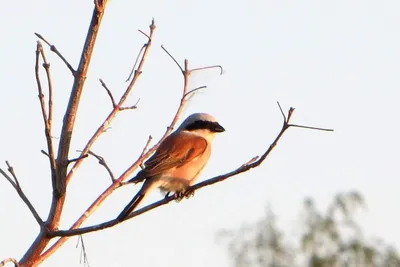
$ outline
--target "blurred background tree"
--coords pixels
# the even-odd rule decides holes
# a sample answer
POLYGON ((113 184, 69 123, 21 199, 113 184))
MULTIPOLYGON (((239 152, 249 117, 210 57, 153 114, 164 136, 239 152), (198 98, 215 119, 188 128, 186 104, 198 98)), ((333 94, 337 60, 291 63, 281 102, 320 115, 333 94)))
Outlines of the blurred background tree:
POLYGON ((400 258, 396 250, 378 239, 365 237, 358 223, 355 218, 357 213, 364 205, 364 200, 358 192, 338 193, 332 200, 325 212, 318 211, 312 198, 305 198, 299 218, 295 221, 299 224, 295 226, 299 233, 289 236, 287 233, 292 231, 284 231, 276 224, 276 217, 272 210, 268 207, 265 215, 258 221, 234 230, 223 230, 218 233, 218 238, 224 242, 232 259, 232 266, 239 267, 314 267, 400 267, 400 258))

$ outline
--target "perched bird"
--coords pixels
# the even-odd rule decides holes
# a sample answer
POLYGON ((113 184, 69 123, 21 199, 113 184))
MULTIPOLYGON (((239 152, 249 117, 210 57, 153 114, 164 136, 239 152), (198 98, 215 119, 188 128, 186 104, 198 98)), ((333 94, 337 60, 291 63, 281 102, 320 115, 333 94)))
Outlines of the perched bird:
POLYGON ((186 190, 189 186, 193 185, 207 163, 211 153, 211 145, 216 134, 226 131, 216 120, 213 116, 205 113, 195 113, 186 118, 176 131, 164 139, 156 151, 145 163, 145 168, 140 171, 137 175, 127 182, 137 183, 145 180, 139 191, 119 215, 116 220, 123 221, 138 205, 149 192, 156 188, 160 189, 167 192, 175 192, 182 196, 186 196, 186 190))

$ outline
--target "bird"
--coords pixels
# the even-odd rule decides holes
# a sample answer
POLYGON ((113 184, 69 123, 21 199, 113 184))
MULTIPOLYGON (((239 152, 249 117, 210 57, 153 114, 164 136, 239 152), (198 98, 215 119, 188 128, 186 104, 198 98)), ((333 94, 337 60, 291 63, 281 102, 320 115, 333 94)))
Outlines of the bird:
POLYGON ((211 146, 216 135, 225 131, 224 127, 220 125, 212 115, 205 113, 194 113, 186 118, 177 129, 163 140, 155 152, 144 164, 144 168, 138 172, 136 176, 129 180, 128 183, 138 183, 144 181, 143 186, 118 216, 117 220, 122 221, 136 208, 147 194, 154 189, 159 188, 164 192, 168 192, 166 196, 171 192, 178 193, 178 199, 182 199, 183 196, 189 197, 186 189, 190 186, 194 184, 209 160, 211 153, 211 146))

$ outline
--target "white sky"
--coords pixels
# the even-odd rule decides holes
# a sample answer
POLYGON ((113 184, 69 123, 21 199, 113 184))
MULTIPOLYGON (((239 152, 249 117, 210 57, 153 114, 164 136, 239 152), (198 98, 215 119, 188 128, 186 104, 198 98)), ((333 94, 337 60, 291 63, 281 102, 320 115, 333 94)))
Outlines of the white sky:
MULTIPOLYGON (((236 227, 261 217, 267 203, 271 203, 283 227, 293 227, 304 196, 314 196, 322 209, 336 192, 358 189, 367 198, 368 212, 359 216, 368 235, 380 236, 399 248, 400 218, 394 207, 400 202, 398 156, 400 131, 397 121, 400 79, 400 2, 392 0, 280 1, 263 0, 233 1, 223 0, 121 1, 111 0, 106 12, 82 98, 70 154, 75 157, 110 109, 110 101, 97 80, 102 77, 117 97, 124 91, 126 79, 138 50, 146 39, 136 29, 146 30, 153 16, 157 27, 153 46, 142 76, 128 102, 133 105, 140 96, 139 109, 121 114, 94 147, 94 151, 104 156, 117 175, 138 157, 149 133, 158 138, 169 123, 178 104, 182 88, 182 79, 175 65, 159 47, 163 43, 178 60, 188 58, 192 67, 221 63, 226 71, 222 77, 214 70, 192 76, 192 86, 208 85, 207 89, 196 96, 185 111, 184 117, 194 112, 207 112, 216 116, 227 131, 216 139, 212 158, 202 179, 232 170, 267 148, 281 127, 282 119, 276 104, 277 99, 287 109, 291 106, 296 108, 293 123, 335 128, 335 133, 290 129, 265 163, 257 169, 197 192, 194 198, 163 207, 111 229, 86 235, 85 240, 91 266, 194 266, 230 266, 225 248, 216 242, 215 234, 220 229, 236 227)), ((39 151, 46 148, 34 74, 35 31, 44 34, 76 67, 91 14, 93 1, 13 1, 0 1, 0 52, 1 116, 0 161, 9 160, 15 168, 25 191, 44 219, 52 199, 47 159, 39 151)), ((0 209, 2 213, 0 232, 0 258, 12 257, 20 258, 36 236, 38 228, 31 214, 5 179, 0 179, 0 209)), ((61 227, 66 229, 110 182, 106 172, 94 159, 88 159, 70 185, 61 227)), ((54 136, 58 136, 63 114, 70 91, 72 78, 69 72, 55 55, 48 52, 55 88, 54 136)), ((86 225, 114 218, 138 189, 130 186, 119 190, 87 221, 86 225)), ((75 248, 77 238, 72 238, 42 266, 79 266, 80 250, 75 248)), ((161 196, 156 192, 147 201, 155 200, 161 196)))

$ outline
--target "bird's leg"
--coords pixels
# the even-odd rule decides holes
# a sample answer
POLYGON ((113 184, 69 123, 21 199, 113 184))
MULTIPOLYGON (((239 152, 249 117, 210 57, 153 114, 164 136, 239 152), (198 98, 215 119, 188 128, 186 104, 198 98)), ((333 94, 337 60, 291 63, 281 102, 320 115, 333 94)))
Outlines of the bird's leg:
POLYGON ((165 198, 168 198, 169 197, 171 192, 168 191, 165 195, 165 198))

